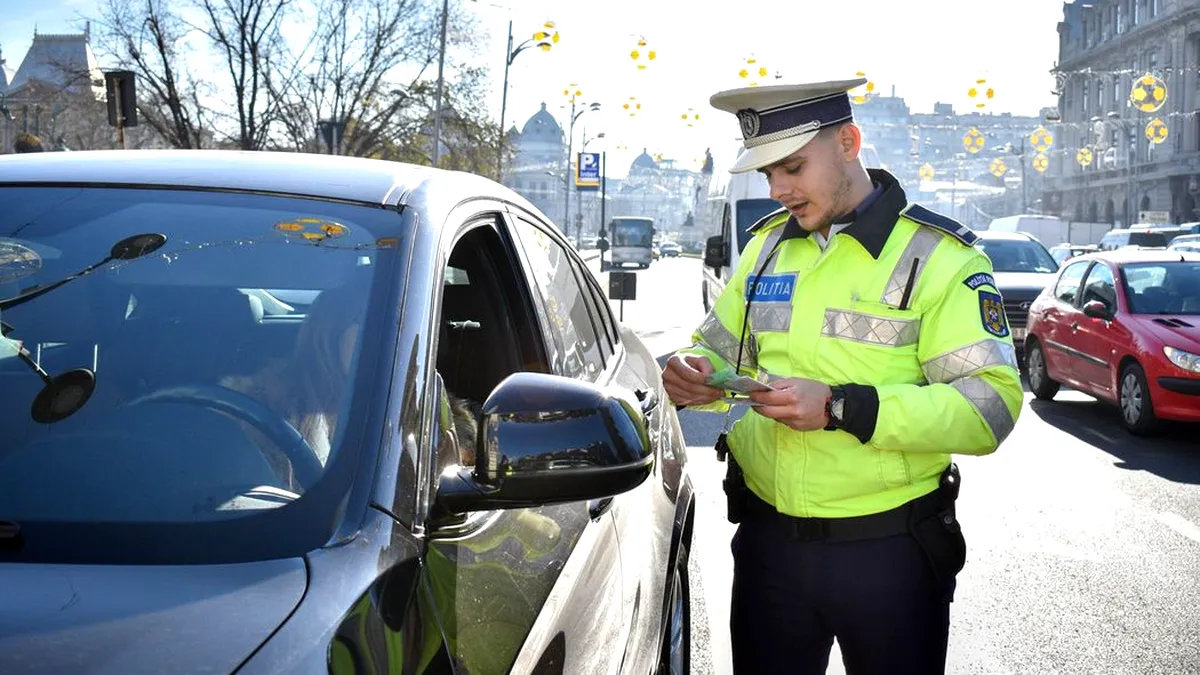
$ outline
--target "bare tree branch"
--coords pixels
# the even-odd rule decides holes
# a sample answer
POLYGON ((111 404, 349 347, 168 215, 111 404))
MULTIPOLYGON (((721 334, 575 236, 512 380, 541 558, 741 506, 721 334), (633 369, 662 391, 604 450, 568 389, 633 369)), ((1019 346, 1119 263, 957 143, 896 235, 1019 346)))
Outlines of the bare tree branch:
POLYGON ((172 147, 189 149, 205 147, 212 131, 205 122, 208 114, 199 101, 198 84, 187 75, 187 68, 183 64, 186 54, 184 45, 190 30, 178 15, 168 9, 166 0, 105 0, 101 6, 101 17, 98 21, 101 51, 124 67, 137 73, 139 118, 152 128, 172 147))

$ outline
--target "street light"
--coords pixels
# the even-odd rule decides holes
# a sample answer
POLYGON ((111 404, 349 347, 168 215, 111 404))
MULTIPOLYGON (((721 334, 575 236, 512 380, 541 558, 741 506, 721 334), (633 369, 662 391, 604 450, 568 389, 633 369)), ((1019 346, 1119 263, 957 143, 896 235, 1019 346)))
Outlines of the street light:
MULTIPOLYGON (((1104 118, 1097 116, 1092 117, 1093 131, 1097 136, 1098 146, 1104 125, 1111 124, 1120 130, 1125 137, 1125 142, 1127 146, 1126 179, 1126 194, 1125 227, 1130 227, 1133 223, 1138 208, 1135 204, 1134 169, 1134 164, 1136 152, 1136 130, 1134 125, 1120 116, 1116 111, 1109 111, 1104 118)), ((1115 163, 1115 147, 1114 152, 1114 165, 1115 163)), ((1107 146, 1107 141, 1102 146, 1107 146)))
POLYGON ((563 174, 568 179, 568 186, 565 192, 564 215, 563 222, 564 232, 569 226, 569 207, 571 191, 569 185, 570 167, 573 151, 573 129, 578 118, 588 111, 596 111, 600 109, 600 103, 580 104, 581 110, 576 111, 577 99, 581 92, 577 90, 570 95, 571 107, 570 122, 568 126, 568 145, 563 174))
MULTIPOLYGON (((510 19, 508 26, 508 33, 506 55, 506 62, 502 87, 502 103, 499 122, 500 140, 498 144, 498 179, 503 180, 503 159, 505 131, 504 127, 506 111, 509 69, 514 60, 521 52, 530 47, 535 47, 548 52, 559 39, 558 31, 551 34, 546 31, 537 31, 533 36, 514 48, 512 31, 513 23, 510 19)), ((547 21, 543 26, 548 30, 554 29, 554 23, 547 21)))
POLYGON ((446 43, 449 0, 443 0, 440 30, 438 69, 436 91, 434 134, 432 156, 432 164, 435 168, 439 166, 440 156, 440 144, 442 124, 442 115, 444 80, 444 65, 446 49, 446 43))

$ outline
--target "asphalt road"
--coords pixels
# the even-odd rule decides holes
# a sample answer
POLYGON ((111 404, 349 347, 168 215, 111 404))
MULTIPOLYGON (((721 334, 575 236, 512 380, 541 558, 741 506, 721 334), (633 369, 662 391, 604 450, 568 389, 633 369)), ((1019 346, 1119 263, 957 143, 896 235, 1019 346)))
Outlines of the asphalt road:
MULTIPOLYGON (((958 458, 964 481, 958 509, 968 539, 969 557, 953 603, 948 672, 990 674, 1200 673, 1200 427, 1176 426, 1154 440, 1135 439, 1120 428, 1116 410, 1076 392, 1062 391, 1054 402, 1035 402, 1029 393, 1015 431, 992 456, 958 458)), ((693 673, 730 673, 728 613, 732 567, 728 544, 734 528, 724 520, 724 496, 719 485, 725 466, 716 461, 711 447, 724 421, 723 416, 685 411, 680 415, 689 447, 689 461, 699 498, 690 572, 693 591, 693 673)), ((704 318, 699 294, 700 262, 692 258, 662 259, 638 274, 638 300, 624 303, 624 322, 636 330, 662 362, 672 351, 689 343, 691 330, 704 318)), ((835 650, 829 673, 844 673, 835 650)), ((591 264, 607 289, 607 280, 593 260, 591 264)))

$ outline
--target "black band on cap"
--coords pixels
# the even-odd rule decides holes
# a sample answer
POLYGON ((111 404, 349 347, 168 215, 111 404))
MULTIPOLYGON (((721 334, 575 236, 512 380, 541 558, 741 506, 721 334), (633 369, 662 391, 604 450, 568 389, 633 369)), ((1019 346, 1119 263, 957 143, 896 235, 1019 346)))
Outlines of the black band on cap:
POLYGON ((845 93, 838 93, 830 96, 799 104, 795 104, 764 111, 743 110, 738 112, 739 119, 743 117, 742 130, 746 138, 753 138, 780 132, 814 122, 818 122, 821 128, 851 119, 853 115, 849 96, 845 93), (756 118, 757 124, 748 123, 750 117, 756 118))

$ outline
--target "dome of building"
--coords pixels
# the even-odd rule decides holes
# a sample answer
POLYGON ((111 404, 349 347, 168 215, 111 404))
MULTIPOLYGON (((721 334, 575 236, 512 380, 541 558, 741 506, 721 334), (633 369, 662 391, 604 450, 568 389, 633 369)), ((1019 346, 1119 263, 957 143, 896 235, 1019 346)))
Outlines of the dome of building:
POLYGON ((647 151, 645 147, 642 153, 635 159, 631 165, 630 171, 633 172, 640 169, 656 170, 658 168, 657 164, 651 155, 647 151))
POLYGON ((528 119, 521 131, 521 139, 527 141, 553 141, 561 142, 563 135, 562 129, 552 114, 547 111, 546 104, 543 102, 539 111, 528 119))

